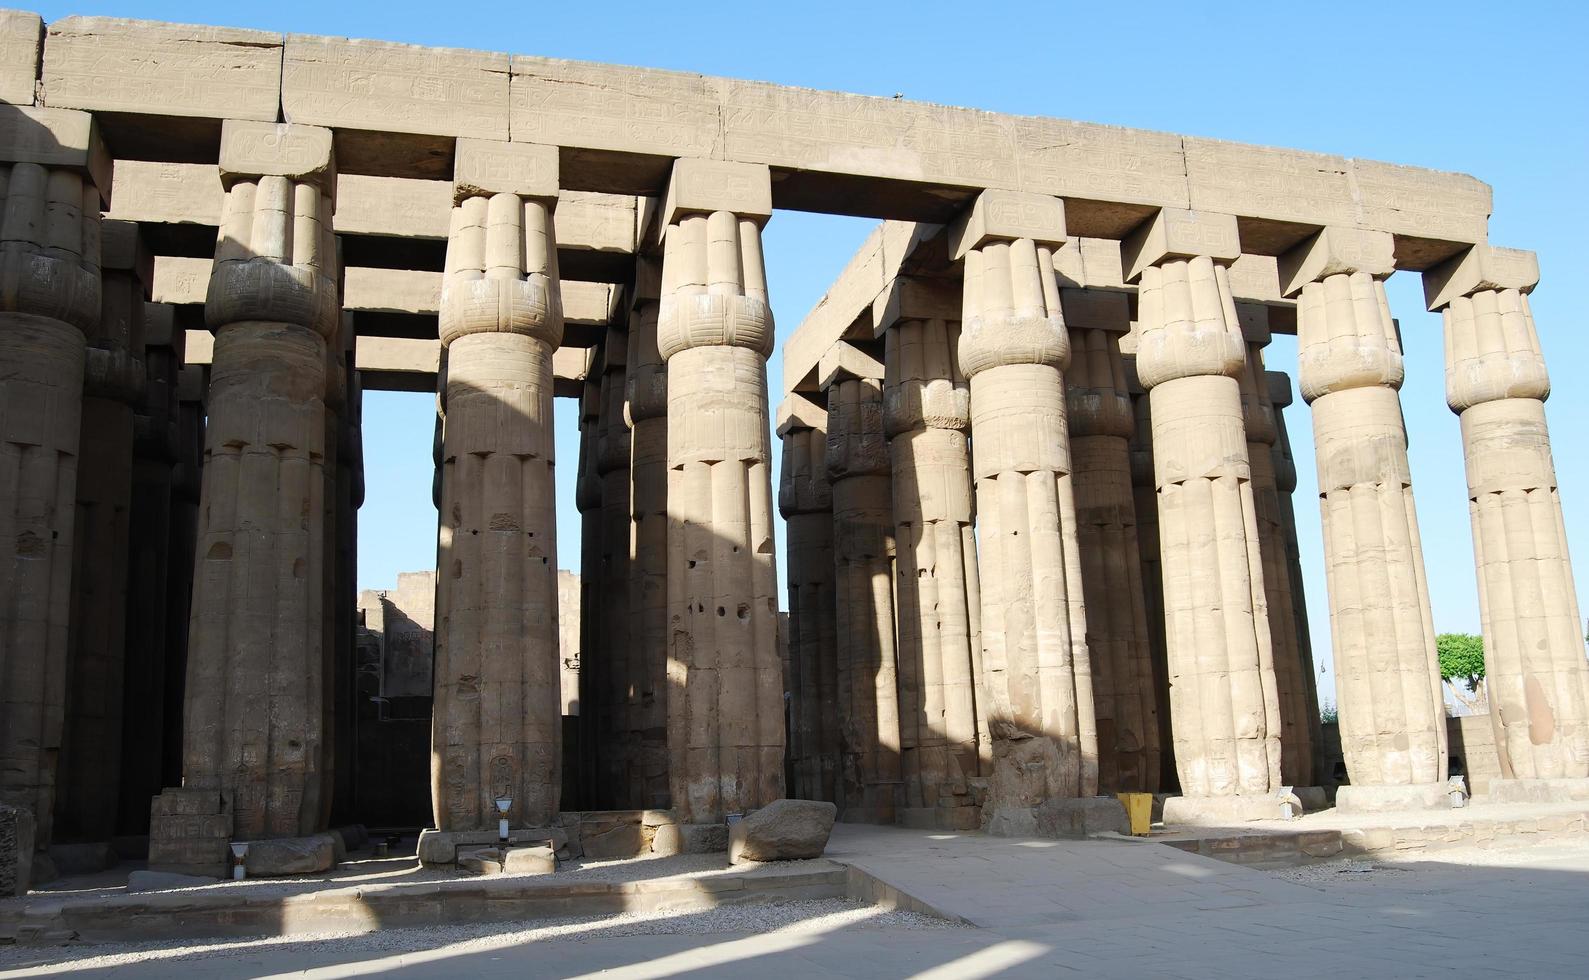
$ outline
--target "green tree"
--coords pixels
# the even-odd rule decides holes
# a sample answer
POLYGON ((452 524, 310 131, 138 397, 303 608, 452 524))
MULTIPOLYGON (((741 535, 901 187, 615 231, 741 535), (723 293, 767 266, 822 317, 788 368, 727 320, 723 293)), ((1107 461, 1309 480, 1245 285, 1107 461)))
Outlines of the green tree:
POLYGON ((1476 714, 1488 713, 1487 694, 1484 684, 1485 672, 1482 637, 1464 633, 1446 633, 1436 636, 1437 650, 1441 676, 1456 700, 1470 712, 1476 714))

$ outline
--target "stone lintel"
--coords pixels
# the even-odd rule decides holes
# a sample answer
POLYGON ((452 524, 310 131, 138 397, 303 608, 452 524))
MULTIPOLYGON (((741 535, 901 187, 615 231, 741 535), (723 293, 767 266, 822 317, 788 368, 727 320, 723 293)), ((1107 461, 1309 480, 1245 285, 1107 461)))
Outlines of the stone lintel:
POLYGON ((832 345, 821 359, 819 366, 819 382, 821 390, 826 391, 835 383, 845 380, 870 379, 880 381, 884 378, 884 366, 882 362, 852 343, 840 341, 832 345))
POLYGON ((1270 400, 1276 409, 1281 409, 1291 405, 1294 399, 1292 383, 1289 375, 1282 371, 1271 371, 1264 371, 1265 381, 1267 385, 1270 400))
POLYGON ((1124 292, 1108 290, 1062 287, 1060 291, 1061 306, 1065 323, 1068 329, 1096 329, 1125 334, 1131 329, 1130 295, 1124 292))
POLYGON ((970 208, 961 214, 948 228, 949 257, 958 261, 970 250, 994 240, 1011 241, 1024 238, 1057 249, 1067 241, 1064 203, 1059 197, 1009 190, 989 189, 981 192, 970 208))
POLYGON ((1332 275, 1364 272, 1381 279, 1390 276, 1395 269, 1394 236, 1388 233, 1361 229, 1327 226, 1309 239, 1292 248, 1279 258, 1279 275, 1283 293, 1286 297, 1296 297, 1307 283, 1319 282, 1332 275))
POLYGON ((1425 272, 1423 278, 1426 301, 1429 311, 1439 311, 1456 299, 1486 290, 1517 289, 1525 293, 1531 292, 1540 279, 1536 254, 1529 251, 1478 244, 1425 272))
POLYGON ((107 219, 101 222, 101 269, 108 270, 131 272, 146 288, 153 283, 154 271, 154 255, 145 245, 137 222, 107 219))
POLYGON ((645 255, 636 255, 633 290, 633 303, 637 306, 643 303, 660 303, 662 262, 660 257, 645 255))
POLYGON ((0 101, 16 105, 31 105, 35 102, 44 31, 43 19, 38 14, 17 10, 0 10, 0 101))
POLYGON ((538 144, 462 138, 457 140, 454 174, 454 202, 473 196, 487 196, 503 193, 555 201, 558 195, 560 175, 558 147, 538 144))
POLYGON ((1155 216, 1142 224, 1121 242, 1122 262, 1127 282, 1136 283, 1146 268, 1170 259, 1188 259, 1206 255, 1221 264, 1233 263, 1241 254, 1237 222, 1235 215, 1163 207, 1155 216))
POLYGON ((101 140, 97 125, 90 113, 73 110, 0 104, 0 161, 11 163, 33 163, 48 167, 75 170, 89 177, 108 207, 111 198, 113 167, 111 156, 101 140))
POLYGON ((313 126, 228 119, 223 122, 219 160, 219 169, 223 187, 229 188, 239 180, 252 180, 265 176, 279 176, 302 182, 313 183, 334 194, 336 182, 333 154, 333 138, 331 130, 313 126))
POLYGON ((960 279, 934 279, 919 277, 900 276, 894 279, 877 297, 871 308, 874 337, 881 337, 889 327, 902 320, 930 320, 934 319, 958 321, 962 315, 962 285, 960 279))
POLYGON ((817 429, 825 430, 827 426, 827 412, 825 407, 799 393, 790 393, 777 408, 775 424, 777 436, 786 437, 791 431, 817 429))
POLYGON ((675 224, 685 214, 727 211, 763 226, 772 215, 772 194, 770 168, 766 165, 683 158, 674 162, 663 205, 660 228, 675 224))
POLYGON ((1260 303, 1237 301, 1235 305, 1238 321, 1245 341, 1249 344, 1268 345, 1272 339, 1272 330, 1269 313, 1269 307, 1260 303))

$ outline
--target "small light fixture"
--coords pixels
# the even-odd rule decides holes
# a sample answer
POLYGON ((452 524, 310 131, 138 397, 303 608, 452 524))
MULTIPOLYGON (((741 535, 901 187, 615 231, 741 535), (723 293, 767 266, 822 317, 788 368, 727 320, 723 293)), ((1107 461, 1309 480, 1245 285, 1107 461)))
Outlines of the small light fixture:
POLYGON ((1464 776, 1455 775, 1448 778, 1448 795, 1451 808, 1465 808, 1468 798, 1464 776))
POLYGON ((1288 821, 1295 819, 1297 815, 1297 810, 1294 799, 1292 786, 1282 786, 1280 791, 1281 797, 1281 819, 1288 821))
POLYGON ((509 838, 509 825, 508 814, 513 802, 511 797, 503 796, 495 799, 495 804, 499 814, 499 841, 506 843, 509 838))
POLYGON ((250 845, 246 842, 231 842, 230 847, 234 859, 232 876, 234 880, 246 880, 246 856, 250 845))

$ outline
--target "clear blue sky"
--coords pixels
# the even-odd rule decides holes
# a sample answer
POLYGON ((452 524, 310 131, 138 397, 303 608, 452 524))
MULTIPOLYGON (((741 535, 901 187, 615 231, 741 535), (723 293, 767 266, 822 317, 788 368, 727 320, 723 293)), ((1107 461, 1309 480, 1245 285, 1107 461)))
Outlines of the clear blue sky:
MULTIPOLYGON (((467 3, 272 2, 218 5, 212 2, 83 3, 36 5, 46 19, 92 13, 495 50, 666 68, 1021 113, 1053 116, 1385 160, 1473 174, 1494 187, 1493 243, 1538 251, 1542 277, 1533 305, 1556 389, 1547 406, 1569 535, 1577 553, 1578 593, 1589 614, 1589 471, 1584 432, 1589 423, 1589 384, 1572 374, 1589 360, 1589 208, 1585 194, 1589 168, 1589 6, 1574 2, 1244 3, 861 3, 467 3)), ((1444 405, 1440 319, 1423 311, 1420 278, 1402 273, 1388 283, 1407 349, 1407 381, 1402 392, 1435 619, 1440 631, 1478 631, 1478 612, 1458 423, 1444 405)), ((394 585, 397 572, 433 565, 435 515, 430 505, 432 397, 371 393, 364 406, 368 496, 360 519, 360 585, 394 585)), ((781 341, 796 327, 871 229, 867 220, 779 212, 765 234, 768 278, 781 341)), ((1309 415, 1299 400, 1287 416, 1300 466, 1296 510, 1322 693, 1334 688, 1309 415)), ((578 444, 572 402, 559 401, 560 565, 578 569, 579 529, 571 492, 578 444)), ((1277 338, 1268 365, 1294 374, 1295 340, 1277 338)), ((777 354, 769 367, 775 394, 782 375, 777 354)))

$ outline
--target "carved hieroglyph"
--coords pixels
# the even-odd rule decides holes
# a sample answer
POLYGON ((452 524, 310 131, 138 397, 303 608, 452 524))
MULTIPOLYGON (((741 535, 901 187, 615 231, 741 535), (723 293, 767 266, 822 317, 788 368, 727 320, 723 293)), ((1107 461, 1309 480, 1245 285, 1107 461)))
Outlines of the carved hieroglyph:
MULTIPOLYGON (((1326 229, 1283 258, 1287 291, 1299 294, 1299 379, 1303 397, 1312 407, 1325 548, 1342 750, 1354 794, 1362 787, 1415 787, 1443 783, 1446 776, 1446 729, 1431 615, 1398 392, 1404 375, 1401 346, 1381 281, 1394 270, 1391 236, 1326 229)), ((1429 802, 1441 802, 1437 786, 1429 802)))
POLYGON ((896 654, 896 611, 894 577, 895 537, 889 456, 883 417, 883 364, 842 342, 823 369, 827 398, 827 475, 831 486, 835 601, 835 666, 839 744, 839 768, 835 798, 842 820, 891 824, 901 803, 900 693, 896 654))
POLYGON ((1123 243, 1122 253, 1129 277, 1140 282, 1136 371, 1151 400, 1173 735, 1182 794, 1194 801, 1271 797, 1280 786, 1280 726, 1239 383, 1247 356, 1226 276, 1226 266, 1239 254, 1235 219, 1226 216, 1164 210, 1123 243))
MULTIPOLYGON (((8 488, 0 514, 7 546, 0 573, 0 648, 7 651, 0 663, 0 800, 33 813, 36 849, 49 847, 53 822, 56 753, 61 744, 71 598, 76 491, 86 335, 97 328, 101 308, 100 233, 101 193, 87 175, 90 154, 84 146, 75 165, 46 166, 33 160, 26 144, 8 144, 0 153, 0 355, 0 485, 8 488)), ((27 124, 51 131, 54 119, 28 113, 27 124)), ((55 112, 53 117, 77 117, 78 113, 55 112)))
POLYGON ((1064 289, 1062 293, 1072 353, 1066 380, 1078 535, 1087 618, 1087 645, 1091 659, 1098 729, 1100 790, 1154 792, 1160 787, 1160 726, 1131 469, 1130 444, 1136 422, 1119 345, 1121 335, 1130 329, 1128 296, 1124 293, 1064 289))
POLYGON ((951 232, 951 253, 965 259, 962 329, 958 349, 960 368, 969 380, 980 553, 983 666, 994 757, 984 827, 1029 819, 1029 810, 1047 801, 1094 796, 1098 789, 1095 712, 1085 618, 1063 371, 1071 357, 1052 256, 1065 240, 1063 205, 1057 198, 987 191, 951 232))
POLYGON ((962 298, 953 290, 932 290, 918 280, 898 279, 884 301, 885 353, 884 423, 892 462, 897 574, 900 717, 905 807, 963 811, 938 815, 941 825, 975 827, 968 778, 979 776, 991 757, 982 687, 981 600, 974 529, 974 504, 967 433, 970 425, 970 392, 957 358, 962 298))
POLYGON ((761 246, 761 228, 772 212, 768 168, 697 160, 675 161, 663 217, 666 230, 657 344, 668 371, 668 734, 672 807, 681 823, 717 823, 729 813, 749 811, 784 795, 782 667, 776 644, 777 609, 772 516, 766 360, 775 345, 761 246))
POLYGON ((1447 403, 1460 419, 1468 483, 1491 714, 1503 774, 1509 778, 1582 778, 1589 775, 1589 674, 1543 402, 1549 393, 1549 380, 1528 298, 1538 279, 1538 264, 1532 253, 1479 245, 1425 275, 1430 308, 1442 310, 1445 326, 1447 403))
POLYGON ((561 344, 563 325, 553 224, 558 178, 556 148, 459 139, 440 329, 447 364, 438 589, 432 764, 433 810, 438 829, 477 830, 497 825, 496 798, 512 798, 508 818, 514 826, 545 826, 559 811, 561 757, 551 353, 561 344))
MULTIPOLYGON (((324 595, 324 411, 326 344, 340 321, 335 242, 332 230, 334 172, 330 131, 282 124, 227 122, 222 133, 221 169, 227 200, 206 302, 206 320, 216 336, 209 400, 187 675, 183 788, 231 798, 234 834, 241 839, 306 834, 323 827, 328 781, 323 765, 324 713, 331 680, 325 672, 324 595)), ((171 815, 171 806, 156 805, 156 822, 171 815)))
POLYGON ((778 506, 786 524, 791 692, 790 755, 795 783, 789 790, 791 797, 836 802, 839 744, 833 504, 826 463, 827 411, 800 394, 791 394, 780 411, 779 433, 783 452, 778 506))

